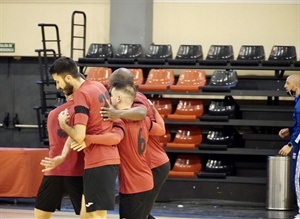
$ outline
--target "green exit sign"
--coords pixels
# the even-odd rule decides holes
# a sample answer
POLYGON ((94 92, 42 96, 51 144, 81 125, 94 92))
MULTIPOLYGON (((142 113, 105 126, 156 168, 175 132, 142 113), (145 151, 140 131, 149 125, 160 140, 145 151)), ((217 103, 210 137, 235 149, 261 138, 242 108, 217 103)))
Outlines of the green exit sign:
POLYGON ((0 43, 0 53, 11 53, 15 52, 15 43, 0 43))

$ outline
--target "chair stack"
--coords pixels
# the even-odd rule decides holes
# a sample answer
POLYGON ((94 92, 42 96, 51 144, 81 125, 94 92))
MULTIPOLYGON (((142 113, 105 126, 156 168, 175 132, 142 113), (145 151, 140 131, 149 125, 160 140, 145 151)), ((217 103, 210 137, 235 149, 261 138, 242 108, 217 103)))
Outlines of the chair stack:
POLYGON ((198 44, 183 44, 179 45, 175 58, 173 56, 172 45, 168 44, 157 44, 153 43, 146 49, 143 48, 141 44, 133 43, 120 43, 114 55, 112 43, 92 43, 89 48, 86 56, 79 58, 78 63, 91 63, 124 64, 133 65, 137 64, 142 65, 163 65, 178 66, 191 66, 195 65, 204 66, 227 66, 229 67, 224 69, 233 69, 237 66, 286 66, 300 66, 300 60, 297 62, 296 46, 275 45, 273 46, 269 55, 268 60, 266 60, 265 50, 263 45, 252 45, 246 44, 241 46, 237 58, 234 60, 234 51, 232 45, 210 45, 205 60, 203 52, 202 45, 198 44))
POLYGON ((169 178, 195 178, 198 172, 200 172, 202 169, 202 165, 199 156, 195 155, 178 155, 178 156, 175 163, 173 167, 169 173, 169 178))
POLYGON ((109 58, 113 57, 113 49, 112 44, 108 43, 106 44, 102 44, 92 43, 89 47, 86 57, 79 58, 78 61, 78 62, 85 63, 105 63, 108 59, 109 58))
POLYGON ((117 50, 115 57, 108 58, 108 63, 127 64, 133 64, 137 59, 141 57, 143 52, 142 51, 142 46, 139 44, 120 44, 117 50))
POLYGON ((166 148, 170 149, 183 150, 194 150, 198 145, 202 143, 203 138, 202 137, 202 132, 200 128, 198 127, 179 127, 176 134, 174 139, 173 142, 170 142, 166 144, 166 148))
POLYGON ((101 82, 107 89, 109 86, 109 80, 110 76, 112 73, 112 69, 110 68, 106 68, 98 67, 100 68, 95 67, 94 68, 90 68, 87 74, 86 79, 101 82))

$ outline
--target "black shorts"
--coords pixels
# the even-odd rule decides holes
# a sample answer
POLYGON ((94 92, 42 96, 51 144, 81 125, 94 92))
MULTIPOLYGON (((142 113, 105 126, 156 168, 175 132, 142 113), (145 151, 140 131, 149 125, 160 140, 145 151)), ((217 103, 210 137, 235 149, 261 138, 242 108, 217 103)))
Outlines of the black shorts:
POLYGON ((60 210, 61 204, 61 200, 66 193, 70 198, 72 202, 75 213, 79 215, 80 213, 82 196, 83 192, 83 182, 82 177, 64 176, 44 176, 41 183, 35 202, 35 208, 40 210, 49 212, 53 212, 57 209, 60 210))
POLYGON ((115 185, 118 172, 119 165, 108 165, 105 166, 94 168, 84 170, 84 191, 86 210, 87 212, 91 212, 99 210, 114 210, 115 200, 115 185))
POLYGON ((119 211, 120 219, 143 219, 147 217, 146 209, 147 201, 149 194, 151 190, 149 191, 132 194, 122 194, 120 193, 119 211))
POLYGON ((168 162, 158 167, 152 169, 152 173, 154 182, 154 186, 149 195, 148 198, 146 206, 146 211, 147 215, 150 214, 152 208, 163 185, 167 178, 170 170, 170 163, 168 160, 168 162))

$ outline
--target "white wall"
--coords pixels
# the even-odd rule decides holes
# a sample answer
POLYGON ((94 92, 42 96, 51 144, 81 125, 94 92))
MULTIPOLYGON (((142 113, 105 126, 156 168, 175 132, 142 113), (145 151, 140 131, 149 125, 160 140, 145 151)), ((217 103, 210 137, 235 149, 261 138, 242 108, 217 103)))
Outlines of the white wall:
MULTIPOLYGON (((173 47, 173 52, 176 52, 180 44, 201 44, 205 56, 210 45, 215 44, 229 44, 233 45, 235 52, 235 57, 237 56, 239 49, 243 44, 264 45, 266 54, 268 55, 273 45, 294 45, 298 49, 300 54, 300 4, 277 4, 271 3, 267 4, 255 3, 257 4, 225 3, 213 3, 215 4, 204 3, 200 0, 188 1, 186 2, 199 2, 197 3, 179 3, 185 1, 174 0, 175 3, 165 3, 161 0, 154 5, 154 34, 153 39, 155 43, 170 43, 173 47)), ((221 0, 214 2, 223 2, 221 0)), ((249 0, 244 2, 250 2, 249 0)))
MULTIPOLYGON (((16 50, 14 54, 4 53, 0 53, 0 55, 29 56, 36 56, 35 49, 41 49, 42 45, 41 41, 42 37, 40 27, 38 27, 38 23, 47 23, 56 24, 59 28, 61 42, 62 54, 68 56, 70 55, 71 29, 71 16, 74 10, 85 11, 87 18, 87 45, 93 42, 102 42, 107 43, 109 40, 109 21, 110 15, 109 0, 24 0, 0 0, 0 42, 4 43, 9 42, 15 43, 16 50)), ((47 39, 56 39, 54 33, 54 28, 47 28, 47 39)), ((81 35, 81 29, 75 28, 76 32, 81 35)), ((82 19, 77 19, 76 22, 80 23, 82 19)), ((53 45, 47 44, 51 47, 58 48, 53 45)), ((75 41, 80 45, 80 41, 75 41)), ((77 18, 81 18, 79 15, 77 18)))
MULTIPOLYGON (((154 0, 153 41, 157 43, 167 43, 172 45, 175 55, 180 44, 202 44, 205 56, 211 44, 233 44, 236 58, 240 46, 244 44, 260 44, 265 46, 265 51, 268 55, 272 46, 276 44, 296 46, 300 57, 300 0, 210 0, 154 0)), ((53 23, 59 26, 62 51, 63 55, 70 55, 70 43, 71 13, 76 10, 84 11, 87 15, 87 46, 92 42, 109 43, 109 32, 110 0, 105 0, 0 0, 0 42, 12 42, 16 44, 16 52, 12 54, 0 53, 0 55, 25 56, 36 56, 34 49, 42 48, 41 39, 41 31, 37 23, 53 23)))

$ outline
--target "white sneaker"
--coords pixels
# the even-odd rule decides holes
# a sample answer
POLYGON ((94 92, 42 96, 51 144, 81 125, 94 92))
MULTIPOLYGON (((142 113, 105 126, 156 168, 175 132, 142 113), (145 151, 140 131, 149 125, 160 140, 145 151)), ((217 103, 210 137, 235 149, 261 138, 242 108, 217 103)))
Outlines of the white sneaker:
POLYGON ((300 214, 298 214, 294 216, 294 219, 300 219, 300 214))

